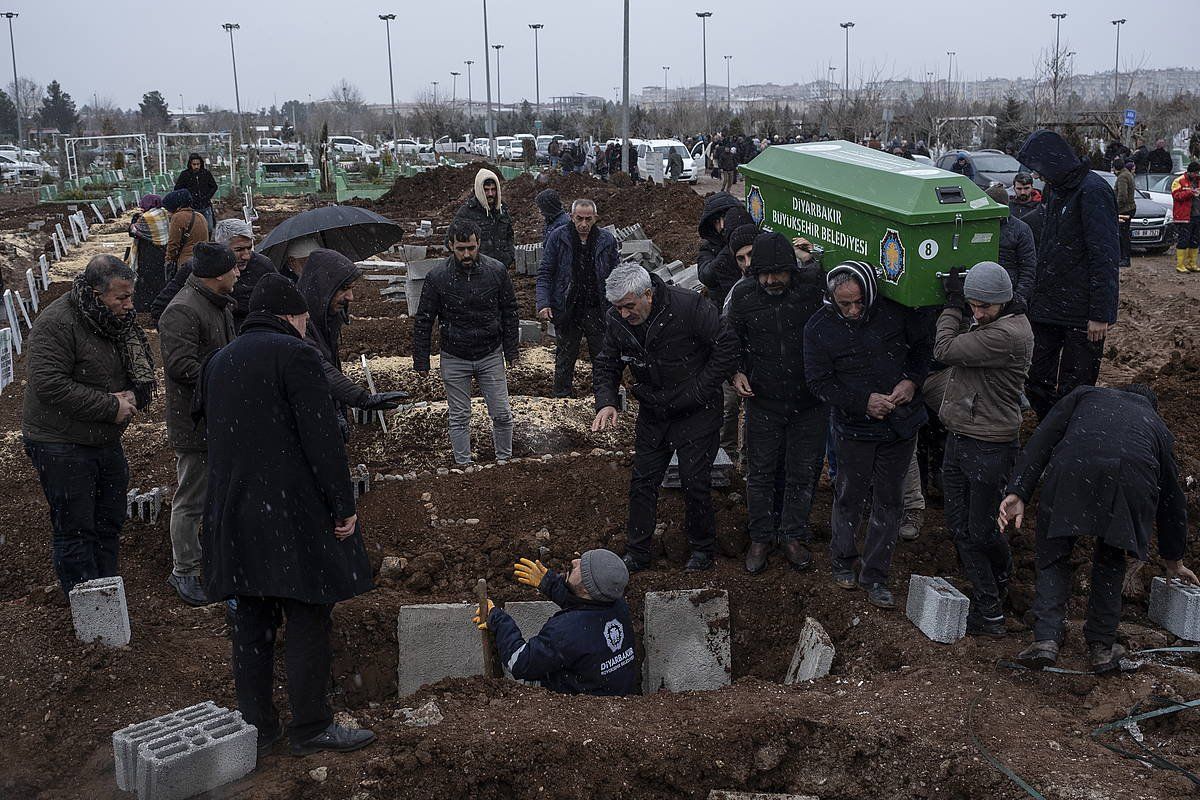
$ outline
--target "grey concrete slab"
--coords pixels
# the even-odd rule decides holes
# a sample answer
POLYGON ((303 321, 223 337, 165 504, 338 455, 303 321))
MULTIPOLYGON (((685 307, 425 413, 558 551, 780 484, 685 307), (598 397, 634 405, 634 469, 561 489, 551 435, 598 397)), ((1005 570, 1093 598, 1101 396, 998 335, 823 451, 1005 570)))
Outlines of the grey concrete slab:
POLYGON ((952 644, 965 636, 967 615, 969 610, 969 599, 943 578, 915 575, 911 575, 905 613, 928 638, 941 643, 952 644))
POLYGON ((702 589, 647 593, 644 606, 644 639, 643 692, 650 693, 663 689, 673 692, 710 690, 729 685, 731 672, 729 603, 727 591, 702 589))
POLYGON ((130 640, 131 634, 123 580, 119 575, 87 581, 76 585, 69 594, 73 622, 77 637, 84 642, 100 641, 104 645, 114 647, 125 646, 130 640))
POLYGON ((238 711, 228 711, 213 718, 140 745, 138 750, 137 791, 139 800, 182 800, 217 788, 242 778, 255 769, 257 757, 257 729, 245 722, 238 711))
POLYGON ((138 784, 137 776, 138 750, 141 745, 161 738, 166 735, 210 720, 228 713, 228 709, 220 707, 210 700, 139 723, 127 726, 112 734, 116 783, 121 790, 134 792, 138 784))
POLYGON ((480 632, 471 621, 477 605, 470 603, 452 604, 426 604, 401 606, 398 613, 397 634, 399 649, 398 676, 398 690, 400 697, 410 694, 422 686, 449 677, 463 677, 483 674, 484 666, 480 632))
POLYGON ((824 628, 814 618, 806 617, 784 683, 793 684, 798 682, 815 680, 828 675, 835 653, 834 645, 824 628))
POLYGON ((1184 584, 1175 580, 1168 581, 1160 577, 1155 577, 1152 582, 1149 610, 1149 616, 1153 621, 1180 638, 1191 641, 1200 641, 1200 587, 1184 584))
POLYGON ((535 320, 519 320, 519 332, 520 342, 525 343, 536 343, 540 342, 542 333, 540 321, 535 320))

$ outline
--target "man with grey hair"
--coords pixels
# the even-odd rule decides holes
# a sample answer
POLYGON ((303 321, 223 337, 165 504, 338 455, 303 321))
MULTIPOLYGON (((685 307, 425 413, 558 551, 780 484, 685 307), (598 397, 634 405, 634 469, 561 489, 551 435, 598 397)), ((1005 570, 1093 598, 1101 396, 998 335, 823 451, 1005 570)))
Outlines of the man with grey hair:
POLYGON ((147 407, 156 392, 155 369, 144 332, 137 323, 133 303, 135 272, 113 255, 94 256, 69 291, 48 305, 35 320, 26 345, 27 378, 22 415, 22 434, 25 450, 38 474, 51 511, 53 566, 65 595, 79 582, 118 575, 119 534, 124 521, 129 472, 120 440, 132 417, 147 407))
POLYGON ((635 432, 635 449, 630 486, 625 563, 631 573, 651 567, 653 562, 652 535, 655 527, 658 490, 673 453, 677 453, 685 506, 685 531, 692 551, 685 569, 694 572, 712 569, 715 550, 715 522, 711 496, 711 468, 717 453, 722 407, 721 384, 734 372, 739 346, 736 334, 720 318, 715 307, 698 293, 670 286, 637 264, 622 264, 613 269, 605 283, 606 299, 613 305, 606 313, 604 343, 593 364, 593 383, 597 413, 591 429, 598 432, 616 424, 619 414, 618 387, 627 364, 633 379, 632 393, 639 403, 635 432))
MULTIPOLYGON (((241 272, 231 296, 235 304, 232 308, 235 329, 240 327, 248 314, 250 296, 255 286, 264 275, 278 272, 272 261, 264 255, 254 251, 254 235, 252 225, 239 218, 229 218, 217 222, 214 231, 213 240, 230 248, 236 257, 241 272)), ((179 266, 171 280, 154 301, 151 307, 151 316, 157 323, 166 307, 186 283, 193 270, 191 259, 179 266)))
POLYGON ((604 313, 607 307, 604 295, 604 283, 619 261, 618 247, 614 235, 596 225, 599 210, 593 200, 581 198, 573 201, 570 216, 571 224, 556 228, 547 239, 536 281, 536 303, 539 318, 555 324, 556 341, 554 396, 573 397, 574 374, 582 337, 586 336, 590 356, 594 360, 602 344, 604 333, 604 313))

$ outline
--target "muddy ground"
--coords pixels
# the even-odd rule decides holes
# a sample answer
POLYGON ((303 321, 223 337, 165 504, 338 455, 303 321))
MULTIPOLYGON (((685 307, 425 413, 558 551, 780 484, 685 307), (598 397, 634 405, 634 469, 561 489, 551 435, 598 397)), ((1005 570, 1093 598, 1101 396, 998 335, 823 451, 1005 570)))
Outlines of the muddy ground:
MULTIPOLYGON (((646 590, 712 587, 730 592, 734 685, 717 692, 608 699, 563 697, 501 680, 449 679, 403 699, 396 696, 396 612, 402 604, 469 600, 476 578, 487 578, 497 601, 535 598, 511 579, 511 561, 530 554, 559 569, 590 546, 622 547, 632 431, 630 414, 614 434, 591 435, 587 363, 579 365, 577 400, 552 400, 552 339, 525 346, 512 378, 517 459, 494 467, 485 411, 477 405, 474 424, 481 471, 436 475, 448 462, 445 405, 439 382, 411 373, 411 325, 404 306, 378 298, 378 285, 364 281, 341 345, 347 371, 358 376, 363 353, 380 388, 406 388, 420 406, 387 414, 388 428, 354 426, 350 462, 410 480, 378 481, 359 507, 374 568, 388 555, 406 559, 403 570, 335 611, 334 708, 379 733, 378 743, 358 753, 293 759, 278 747, 253 775, 212 795, 223 798, 704 798, 713 787, 796 792, 827 798, 1018 798, 1026 795, 985 762, 973 737, 1050 799, 1183 797, 1196 788, 1183 777, 1118 757, 1092 739, 1092 730, 1158 698, 1200 698, 1195 657, 1163 658, 1116 678, 1012 672, 996 666, 1029 640, 1021 618, 1028 607, 1033 574, 1031 530, 1012 537, 1017 567, 1009 638, 938 645, 924 638, 899 611, 881 612, 828 579, 829 488, 823 481, 814 504, 817 570, 796 574, 775 555, 768 572, 751 578, 741 568, 745 516, 742 480, 715 493, 721 557, 713 573, 685 576, 681 497, 666 490, 660 504, 662 559, 657 569, 634 577, 628 594, 638 627, 646 590), (838 648, 830 677, 805 686, 782 685, 800 626, 808 615, 822 622, 838 648), (436 701, 445 721, 427 729, 406 726, 396 710, 436 701), (309 773, 327 767, 323 782, 309 773)), ((133 632, 130 646, 113 650, 77 642, 50 565, 48 509, 19 440, 22 380, 0 395, 0 467, 6 501, 0 509, 0 706, 13 734, 0 755, 0 798, 117 798, 110 733, 126 725, 207 699, 235 706, 222 608, 188 609, 165 585, 171 562, 167 513, 154 524, 131 521, 122 535, 121 557, 133 632)), ((1166 257, 1138 258, 1122 276, 1121 321, 1109 340, 1103 380, 1149 379, 1160 391, 1163 414, 1175 432, 1183 476, 1200 473, 1200 424, 1193 413, 1200 381, 1200 349, 1195 341, 1200 276, 1176 276, 1166 257)), ((910 573, 945 575, 963 587, 935 493, 919 541, 898 547, 892 582, 902 609, 910 573)), ((175 483, 160 403, 131 427, 124 440, 135 487, 175 483)), ((1191 711, 1142 723, 1145 744, 1181 766, 1200 770, 1200 730, 1191 711)), ((1146 618, 1145 588, 1160 568, 1151 563, 1136 576, 1141 595, 1125 607, 1120 635, 1133 649, 1176 644, 1146 618)), ((1079 633, 1088 570, 1077 572, 1069 640, 1061 666, 1080 669, 1086 659, 1079 633)), ((523 317, 532 318, 531 279, 518 277, 523 317)), ((428 211, 433 217, 459 198, 448 194, 428 211)), ((1103 740, 1134 747, 1128 734, 1107 734, 1103 740)), ((1190 488, 1191 511, 1200 512, 1200 494, 1190 488)), ((695 233, 677 223, 679 242, 695 233)), ((268 225, 288 213, 276 206, 268 225)))

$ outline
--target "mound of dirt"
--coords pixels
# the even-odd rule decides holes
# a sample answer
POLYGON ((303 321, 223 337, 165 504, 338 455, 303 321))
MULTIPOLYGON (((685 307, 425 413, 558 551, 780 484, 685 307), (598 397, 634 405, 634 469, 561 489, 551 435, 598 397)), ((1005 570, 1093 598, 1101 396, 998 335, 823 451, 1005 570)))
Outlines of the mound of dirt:
POLYGON ((449 207, 448 217, 443 221, 448 222, 473 187, 474 177, 479 168, 487 168, 500 175, 499 168, 485 162, 478 162, 462 167, 441 166, 409 177, 398 177, 390 190, 376 201, 354 201, 354 204, 362 205, 399 221, 413 221, 429 217, 434 210, 442 210, 438 217, 446 217, 444 210, 449 207))

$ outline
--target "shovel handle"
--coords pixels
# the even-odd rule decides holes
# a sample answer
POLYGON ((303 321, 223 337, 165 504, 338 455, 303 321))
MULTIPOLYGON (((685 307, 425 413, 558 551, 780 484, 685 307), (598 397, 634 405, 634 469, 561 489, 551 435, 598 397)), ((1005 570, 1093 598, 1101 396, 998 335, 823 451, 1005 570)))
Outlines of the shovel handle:
MULTIPOLYGON (((483 653, 484 673, 485 677, 494 677, 493 659, 491 654, 492 648, 490 631, 484 628, 481 632, 481 645, 483 653)), ((478 605, 478 614, 481 621, 486 621, 488 601, 486 579, 480 578, 476 584, 476 594, 478 605)))

